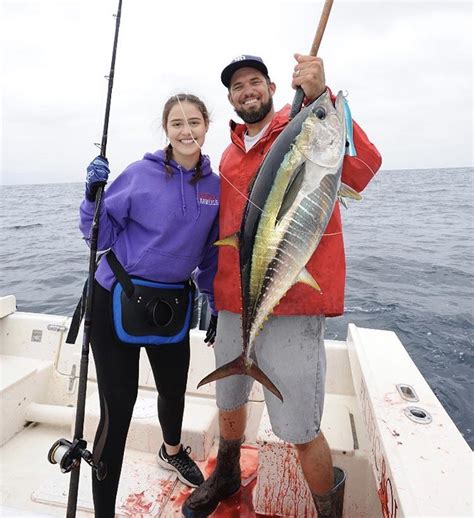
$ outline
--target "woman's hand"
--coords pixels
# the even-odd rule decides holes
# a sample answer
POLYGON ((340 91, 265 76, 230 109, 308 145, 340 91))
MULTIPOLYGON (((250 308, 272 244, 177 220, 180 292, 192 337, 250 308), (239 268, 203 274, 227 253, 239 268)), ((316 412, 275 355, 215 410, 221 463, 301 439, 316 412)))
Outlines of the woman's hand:
POLYGON ((217 326, 218 316, 216 315, 211 315, 210 320, 206 334, 206 336, 204 342, 208 344, 208 346, 209 346, 213 345, 216 337, 217 326))
POLYGON ((107 158, 100 156, 98 156, 91 162, 87 168, 86 185, 86 198, 90 201, 94 201, 98 188, 106 185, 110 171, 107 158))

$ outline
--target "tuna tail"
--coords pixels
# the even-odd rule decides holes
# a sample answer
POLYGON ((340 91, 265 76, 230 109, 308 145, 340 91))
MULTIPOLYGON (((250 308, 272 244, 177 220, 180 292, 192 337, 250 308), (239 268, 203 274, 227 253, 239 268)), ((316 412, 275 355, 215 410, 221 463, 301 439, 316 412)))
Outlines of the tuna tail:
POLYGON ((220 367, 208 375, 200 381, 197 387, 198 388, 208 383, 233 375, 249 375, 264 386, 283 402, 283 398, 280 392, 266 375, 257 365, 254 361, 242 355, 230 362, 220 367))

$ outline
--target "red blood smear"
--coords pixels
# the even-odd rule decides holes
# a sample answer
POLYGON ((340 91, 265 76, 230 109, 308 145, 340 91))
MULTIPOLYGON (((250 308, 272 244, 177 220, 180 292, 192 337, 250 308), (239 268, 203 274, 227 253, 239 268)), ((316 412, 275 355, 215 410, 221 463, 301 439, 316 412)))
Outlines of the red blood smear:
POLYGON ((212 473, 216 467, 217 461, 216 457, 208 457, 208 459, 203 463, 198 462, 198 464, 200 468, 203 473, 205 479, 209 478, 209 477, 212 473))
POLYGON ((255 480, 245 487, 241 487, 240 491, 236 494, 222 502, 221 503, 212 516, 223 518, 255 518, 255 513, 253 508, 252 495, 253 489, 257 481, 255 480))
MULTIPOLYGON (((212 515, 215 518, 256 518, 260 517, 264 518, 264 515, 260 515, 255 513, 253 505, 253 491, 257 481, 255 476, 258 466, 258 448, 251 446, 243 445, 241 452, 242 488, 236 494, 222 502, 212 515)), ((208 460, 204 463, 199 463, 206 479, 210 476, 214 470, 216 465, 216 457, 206 459, 208 460)), ((172 497, 173 507, 180 508, 190 493, 191 489, 184 489, 177 495, 172 497)))
POLYGON ((171 502, 173 502, 173 507, 177 507, 181 508, 182 505, 187 498, 191 493, 192 492, 192 488, 185 488, 180 491, 176 496, 173 495, 170 499, 171 502))
POLYGON ((153 502, 149 502, 144 501, 145 497, 144 494, 144 490, 140 493, 129 495, 125 503, 125 509, 132 512, 142 514, 150 513, 149 512, 153 502))

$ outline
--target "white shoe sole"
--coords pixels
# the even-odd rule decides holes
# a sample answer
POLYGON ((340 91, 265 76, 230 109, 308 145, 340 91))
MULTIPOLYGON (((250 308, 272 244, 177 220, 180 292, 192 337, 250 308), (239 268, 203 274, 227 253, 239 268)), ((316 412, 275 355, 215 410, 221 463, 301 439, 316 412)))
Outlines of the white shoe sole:
POLYGON ((195 488, 199 487, 199 485, 195 484, 192 483, 185 478, 177 469, 167 462, 160 457, 158 452, 157 457, 157 463, 163 468, 169 471, 174 471, 181 482, 190 487, 195 488))

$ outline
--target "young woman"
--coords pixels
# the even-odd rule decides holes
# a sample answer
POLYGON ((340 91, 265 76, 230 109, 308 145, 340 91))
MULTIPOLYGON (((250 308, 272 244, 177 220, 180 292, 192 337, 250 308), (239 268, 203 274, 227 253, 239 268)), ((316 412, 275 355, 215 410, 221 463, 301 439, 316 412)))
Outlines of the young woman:
MULTIPOLYGON (((189 363, 189 326, 193 295, 192 278, 201 292, 207 295, 211 310, 215 314, 212 284, 217 265, 217 253, 213 244, 218 235, 219 179, 212 171, 208 157, 200 154, 209 124, 208 111, 202 101, 193 95, 180 94, 170 98, 164 105, 162 123, 170 144, 163 150, 145 154, 143 159, 131 164, 110 185, 105 192, 100 210, 98 250, 110 250, 101 260, 96 271, 92 317, 91 344, 95 362, 101 406, 101 416, 94 444, 94 460, 105 464, 108 474, 102 482, 93 477, 93 494, 96 517, 102 518, 113 517, 126 439, 138 390, 139 358, 141 347, 145 349, 152 368, 158 393, 158 415, 163 434, 164 442, 158 453, 158 463, 168 469, 174 470, 181 481, 194 488, 204 481, 202 474, 181 443, 181 433, 185 393, 189 363)), ((106 183, 109 172, 107 160, 98 156, 87 168, 86 197, 80 206, 81 221, 80 228, 87 240, 90 232, 97 187, 106 183)), ((207 337, 212 343, 216 319, 214 315, 207 337)))

